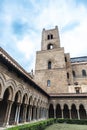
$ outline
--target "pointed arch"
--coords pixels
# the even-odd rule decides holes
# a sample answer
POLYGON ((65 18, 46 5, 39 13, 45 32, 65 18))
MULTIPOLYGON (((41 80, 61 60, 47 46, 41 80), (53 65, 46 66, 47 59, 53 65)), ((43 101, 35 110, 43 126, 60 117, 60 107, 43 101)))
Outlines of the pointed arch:
POLYGON ((76 106, 77 105, 73 104, 71 106, 71 118, 74 119, 78 119, 78 116, 76 106))
POLYGON ((29 104, 32 105, 33 105, 33 99, 32 94, 29 99, 29 104))
POLYGON ((54 118, 54 109, 53 104, 50 104, 49 107, 49 118, 54 118))
POLYGON ((62 118, 62 112, 60 104, 57 104, 56 107, 56 118, 62 118))
POLYGON ((14 100, 15 101, 18 103, 21 103, 22 94, 20 90, 18 90, 15 95, 14 100))
POLYGON ((10 79, 6 81, 6 88, 10 86, 13 88, 14 91, 17 87, 16 82, 12 79, 10 79))
POLYGON ((28 96, 26 92, 23 96, 22 103, 27 104, 28 102, 28 96))
POLYGON ((9 87, 5 89, 3 96, 3 99, 7 98, 5 99, 7 100, 13 101, 13 96, 14 98, 13 93, 13 89, 10 85, 9 87))
POLYGON ((79 111, 80 119, 86 119, 87 115, 86 116, 86 111, 83 104, 80 104, 79 107, 79 111))
POLYGON ((37 106, 37 98, 34 98, 33 105, 36 106, 37 106))
POLYGON ((64 104, 63 114, 64 118, 70 118, 69 109, 67 104, 64 104))

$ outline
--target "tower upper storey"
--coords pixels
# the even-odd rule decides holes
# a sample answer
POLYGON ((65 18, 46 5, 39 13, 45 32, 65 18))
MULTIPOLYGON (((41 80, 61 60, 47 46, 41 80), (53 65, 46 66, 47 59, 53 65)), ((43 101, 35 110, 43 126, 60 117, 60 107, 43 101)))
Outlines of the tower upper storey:
POLYGON ((58 28, 56 25, 54 29, 47 30, 43 29, 42 33, 42 37, 41 50, 47 50, 52 49, 56 49, 60 47, 60 41, 58 28))

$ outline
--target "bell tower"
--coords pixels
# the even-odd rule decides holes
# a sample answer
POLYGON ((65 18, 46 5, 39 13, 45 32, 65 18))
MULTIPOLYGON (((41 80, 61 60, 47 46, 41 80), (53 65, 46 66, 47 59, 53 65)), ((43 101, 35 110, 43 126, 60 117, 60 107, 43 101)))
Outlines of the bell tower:
POLYGON ((56 25, 55 29, 47 30, 43 29, 42 34, 42 39, 41 50, 46 50, 59 48, 60 46, 60 40, 58 31, 58 27, 56 25))
POLYGON ((35 80, 40 86, 41 87, 47 92, 50 93, 67 93, 68 89, 67 76, 65 59, 64 48, 60 47, 60 40, 59 35, 58 28, 57 26, 53 29, 47 30, 43 29, 42 34, 41 51, 37 51, 36 56, 35 73, 35 80))

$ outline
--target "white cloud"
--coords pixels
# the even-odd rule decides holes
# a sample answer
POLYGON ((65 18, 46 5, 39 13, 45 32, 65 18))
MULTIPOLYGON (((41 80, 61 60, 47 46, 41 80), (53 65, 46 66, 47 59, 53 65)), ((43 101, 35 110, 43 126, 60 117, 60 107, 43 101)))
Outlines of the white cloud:
POLYGON ((27 34, 22 40, 17 42, 17 45, 18 49, 24 53, 26 60, 30 58, 33 52, 34 47, 32 42, 30 38, 29 40, 29 36, 27 34))
MULTIPOLYGON (((77 4, 75 0, 59 0, 61 1, 55 0, 46 0, 42 1, 32 0, 26 2, 24 6, 23 1, 21 3, 16 0, 17 1, 13 2, 11 1, 10 3, 6 2, 4 5, 3 10, 4 11, 0 12, 0 22, 3 23, 3 28, 1 25, 0 38, 0 42, 2 42, 1 46, 3 47, 3 45, 7 47, 10 46, 12 47, 12 43, 16 43, 13 46, 13 48, 16 48, 19 53, 18 57, 21 57, 21 53, 25 56, 22 58, 31 64, 25 69, 32 69, 32 65, 33 67, 35 63, 35 56, 36 50, 40 50, 41 40, 41 30, 44 28, 51 28, 56 26, 54 25, 58 25, 59 27, 60 38, 61 46, 63 46, 65 49, 66 54, 68 51, 72 56, 76 57, 75 56, 87 55, 86 46, 87 48, 87 40, 86 36, 87 32, 87 5, 80 3, 77 4), (20 34, 21 39, 17 37, 17 34, 14 34, 12 29, 12 23, 15 21, 22 21, 22 23, 27 23, 28 25, 28 29, 26 33, 20 34), (74 23, 78 23, 77 25, 70 29, 67 28, 67 25, 71 25, 74 23), (66 28, 66 30, 62 30, 65 28, 66 28), (31 61, 32 58, 32 63, 30 63, 31 61), (27 8, 26 6, 27 4, 27 8)), ((25 61, 24 64, 26 66, 25 61)))

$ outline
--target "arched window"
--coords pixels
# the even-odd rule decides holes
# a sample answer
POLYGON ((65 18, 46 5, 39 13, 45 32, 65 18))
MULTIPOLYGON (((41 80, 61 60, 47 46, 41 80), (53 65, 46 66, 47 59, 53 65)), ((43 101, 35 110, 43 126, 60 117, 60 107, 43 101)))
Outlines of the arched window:
POLYGON ((48 41, 50 39, 50 35, 48 35, 47 37, 48 41))
POLYGON ((51 69, 51 61, 49 61, 48 64, 48 69, 51 69))
POLYGON ((73 77, 76 77, 75 71, 72 71, 73 77))
POLYGON ((51 39, 53 39, 53 35, 51 33, 51 39))
POLYGON ((51 85, 51 81, 49 80, 47 80, 47 86, 50 87, 51 85))
POLYGON ((65 56, 65 62, 67 62, 67 58, 65 56))
POLYGON ((50 33, 47 37, 48 40, 53 39, 53 35, 51 34, 50 33))
POLYGON ((47 48, 48 50, 53 49, 53 44, 49 43, 51 44, 48 44, 47 48))
POLYGON ((86 72, 83 68, 82 72, 82 76, 86 76, 86 72))
POLYGON ((69 80, 69 73, 67 73, 67 77, 69 80))

